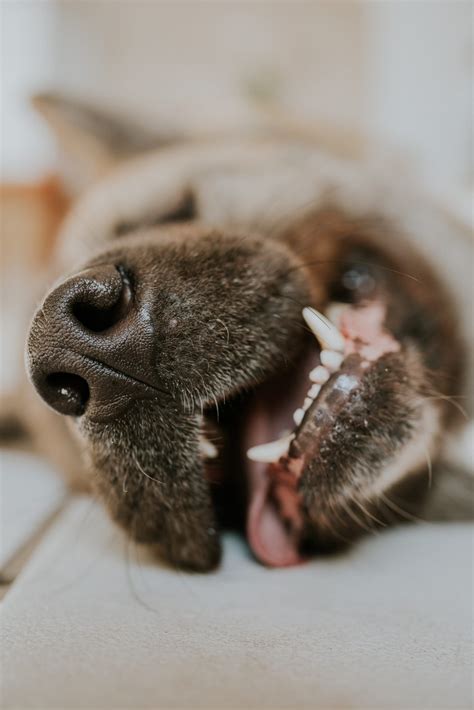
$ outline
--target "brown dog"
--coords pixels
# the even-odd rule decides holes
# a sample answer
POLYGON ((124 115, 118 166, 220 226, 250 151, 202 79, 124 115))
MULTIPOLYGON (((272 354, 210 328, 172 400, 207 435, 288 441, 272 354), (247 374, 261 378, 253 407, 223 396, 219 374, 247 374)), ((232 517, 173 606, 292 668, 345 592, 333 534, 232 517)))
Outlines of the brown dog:
POLYGON ((208 570, 219 562, 219 530, 229 524, 245 527, 252 550, 260 561, 277 566, 296 564, 310 554, 354 541, 362 532, 417 513, 423 503, 445 432, 457 423, 457 409, 450 404, 462 389, 464 358, 458 315, 463 304, 454 301, 428 262, 441 247, 431 224, 447 238, 460 230, 445 220, 423 221, 424 202, 414 194, 387 186, 384 177, 361 164, 330 157, 305 140, 256 139, 188 143, 165 149, 125 163, 80 200, 63 230, 56 268, 64 274, 38 308, 28 338, 27 358, 31 380, 47 404, 68 417, 90 480, 114 518, 136 539, 156 545, 171 562, 187 569, 208 570))

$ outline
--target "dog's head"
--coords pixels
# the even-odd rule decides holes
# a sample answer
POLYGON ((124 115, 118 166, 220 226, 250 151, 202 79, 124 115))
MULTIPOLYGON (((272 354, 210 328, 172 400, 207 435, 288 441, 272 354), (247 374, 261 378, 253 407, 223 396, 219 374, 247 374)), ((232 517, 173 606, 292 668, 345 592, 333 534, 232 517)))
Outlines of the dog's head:
POLYGON ((50 292, 36 315, 29 335, 28 362, 34 384, 47 402, 62 414, 85 417, 96 423, 113 421, 128 408, 132 399, 158 398, 165 404, 174 403, 194 411, 231 397, 261 381, 293 359, 301 344, 302 334, 300 319, 301 307, 309 298, 303 272, 285 246, 257 237, 224 234, 198 225, 161 227, 129 235, 96 256, 50 292))
MULTIPOLYGON (((160 544, 168 557, 179 565, 206 570, 217 562, 219 547, 216 531, 220 518, 241 524, 245 505, 251 501, 260 469, 246 460, 245 451, 257 435, 257 442, 277 438, 283 430, 293 428, 292 412, 302 401, 307 384, 294 374, 299 362, 306 358, 311 340, 301 320, 301 309, 314 295, 307 271, 289 245, 247 229, 243 232, 209 227, 189 218, 193 216, 178 198, 178 208, 161 217, 157 226, 147 227, 133 222, 116 226, 113 238, 96 235, 107 244, 66 278, 62 278, 47 295, 33 319, 27 343, 27 364, 31 379, 40 395, 53 409, 67 416, 82 445, 96 487, 112 514, 137 539, 160 544)), ((53 125, 69 155, 82 152, 87 169, 78 184, 79 188, 107 171, 123 157, 137 152, 126 138, 135 132, 123 129, 111 131, 109 122, 86 108, 44 96, 36 102, 53 125), (121 137, 120 151, 108 141, 105 149, 100 142, 101 134, 121 137)), ((75 253, 88 250, 87 220, 77 219, 84 237, 75 243, 75 253)), ((287 536, 278 521, 277 539, 287 536)), ((293 545, 287 554, 294 559, 293 545)))
MULTIPOLYGON (((285 147, 278 153, 284 177, 271 171, 273 152, 240 146, 210 155, 208 146, 146 158, 107 180, 79 205, 64 233, 77 256, 99 241, 95 254, 54 286, 35 315, 28 338, 27 359, 31 379, 45 402, 70 419, 82 442, 96 488, 114 518, 139 540, 158 545, 168 559, 185 568, 212 569, 219 559, 219 525, 246 523, 249 542, 258 559, 278 567, 300 561, 307 542, 325 546, 328 528, 334 538, 334 505, 354 522, 345 500, 369 492, 383 466, 408 444, 422 410, 412 398, 426 387, 421 353, 406 358, 399 343, 418 341, 431 369, 453 369, 445 343, 453 342, 451 328, 443 328, 433 312, 448 312, 441 288, 422 270, 420 280, 399 278, 415 264, 395 233, 399 257, 390 256, 386 238, 380 246, 380 236, 388 226, 377 221, 349 218, 342 208, 321 205, 328 178, 320 168, 319 155, 302 177, 296 171, 307 151, 285 147), (353 316, 359 325, 327 339, 328 319, 308 321, 329 353, 323 380, 308 382, 309 374, 324 358, 303 322, 302 309, 309 304, 321 309, 332 298, 352 305, 370 302, 375 306, 353 316), (305 220, 293 211, 293 226, 255 231, 248 209, 272 205, 272 214, 286 212, 289 185, 300 186, 295 207, 306 193, 312 195, 319 184, 319 208, 305 220), (223 185, 248 215, 234 230, 223 185), (366 356, 359 350, 366 337, 384 347, 366 356), (258 445, 272 441, 271 458, 258 445), (386 316, 395 339, 383 331, 386 316), (287 168, 295 154, 297 158, 288 175, 287 168), (262 184, 264 195, 252 191, 262 184)), ((409 467, 420 465, 412 456, 409 467)))
POLYGON ((243 470, 248 426, 264 428, 263 440, 273 439, 294 426, 291 415, 305 394, 298 382, 289 395, 298 361, 305 357, 311 340, 301 322, 301 308, 311 299, 308 273, 286 245, 258 236, 224 233, 195 223, 140 230, 119 239, 53 288, 35 315, 28 338, 27 359, 31 379, 43 399, 57 411, 70 417, 85 442, 85 455, 95 473, 95 484, 115 518, 139 540, 162 544, 168 557, 181 565, 205 570, 218 560, 216 509, 239 508, 231 496, 251 497, 252 478, 233 489, 229 474, 223 487, 222 471, 243 470))

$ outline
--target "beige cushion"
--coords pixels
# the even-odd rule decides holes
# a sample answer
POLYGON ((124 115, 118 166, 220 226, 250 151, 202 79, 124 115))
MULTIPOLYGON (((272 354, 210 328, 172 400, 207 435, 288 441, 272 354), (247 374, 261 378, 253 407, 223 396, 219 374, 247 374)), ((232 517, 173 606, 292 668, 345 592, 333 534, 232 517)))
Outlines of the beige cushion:
POLYGON ((56 522, 3 602, 3 699, 5 708, 256 708, 468 708, 471 702, 472 638, 472 525, 466 524, 405 526, 366 540, 347 555, 317 560, 301 568, 269 570, 256 564, 239 538, 226 536, 223 568, 211 575, 187 575, 165 567, 127 541, 90 498, 74 500, 56 522))

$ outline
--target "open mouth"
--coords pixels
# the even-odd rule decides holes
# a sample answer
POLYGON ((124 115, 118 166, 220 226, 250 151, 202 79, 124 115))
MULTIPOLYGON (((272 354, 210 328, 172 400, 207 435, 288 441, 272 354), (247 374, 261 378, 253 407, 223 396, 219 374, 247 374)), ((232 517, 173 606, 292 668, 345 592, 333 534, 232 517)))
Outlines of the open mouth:
POLYGON ((332 304, 327 311, 327 317, 311 308, 303 309, 303 317, 312 335, 299 359, 290 369, 261 384, 239 407, 242 416, 237 421, 230 415, 230 432, 225 433, 226 413, 208 410, 201 437, 201 452, 205 460, 206 475, 218 502, 227 501, 222 507, 225 525, 231 517, 244 529, 249 546, 257 559, 268 566, 283 567, 301 564, 307 559, 305 532, 305 511, 298 487, 307 461, 321 454, 325 438, 332 435, 338 415, 359 393, 365 373, 372 363, 386 353, 399 350, 399 343, 384 329, 385 309, 381 303, 373 302, 356 307, 346 304, 332 304))

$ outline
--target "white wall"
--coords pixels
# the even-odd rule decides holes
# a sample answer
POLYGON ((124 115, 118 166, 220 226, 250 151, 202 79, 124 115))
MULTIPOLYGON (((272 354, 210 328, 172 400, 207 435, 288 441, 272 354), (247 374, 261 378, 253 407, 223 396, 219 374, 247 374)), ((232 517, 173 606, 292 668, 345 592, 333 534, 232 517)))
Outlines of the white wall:
POLYGON ((364 103, 365 66, 362 5, 351 2, 263 2, 225 1, 203 2, 192 0, 154 2, 120 0, 116 2, 67 2, 59 4, 62 30, 59 36, 60 80, 112 102, 130 106, 148 116, 188 125, 234 125, 253 118, 256 112, 249 102, 249 94, 256 85, 264 87, 280 105, 300 113, 319 116, 340 123, 356 121, 364 103), (86 67, 81 67, 80 58, 84 58, 86 67))
POLYGON ((451 0, 447 1, 424 0, 407 2, 374 2, 368 15, 372 60, 370 65, 371 107, 368 118, 368 125, 381 136, 418 158, 428 177, 448 183, 461 184, 472 183, 472 39, 473 4, 468 1, 451 0))
POLYGON ((51 84, 54 80, 55 40, 55 29, 56 9, 53 3, 30 0, 19 1, 11 0, 1 0, 0 5, 1 29, 1 57, 2 61, 1 78, 1 166, 3 179, 20 180, 38 176, 53 163, 54 149, 51 137, 42 122, 34 113, 28 102, 28 96, 40 87, 51 84))
POLYGON ((417 158, 425 174, 455 189, 472 185, 471 144, 472 43, 471 4, 468 0, 421 0, 274 2, 176 0, 56 0, 16 2, 3 2, 6 45, 4 49, 5 167, 8 176, 37 169, 48 160, 50 148, 42 131, 21 104, 21 96, 39 85, 53 86, 124 109, 151 122, 203 128, 237 125, 257 121, 260 113, 251 95, 266 93, 272 106, 310 121, 325 121, 332 125, 365 130, 417 158))

